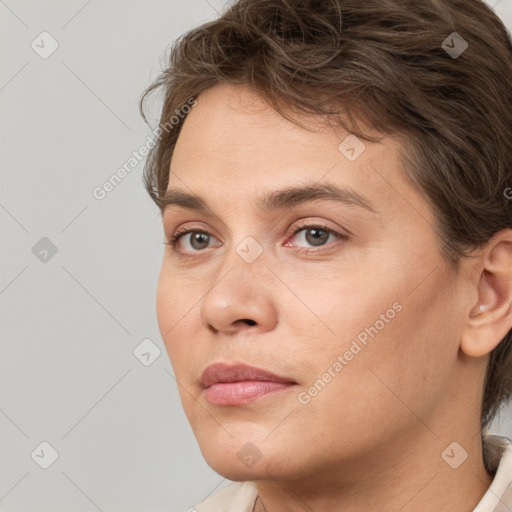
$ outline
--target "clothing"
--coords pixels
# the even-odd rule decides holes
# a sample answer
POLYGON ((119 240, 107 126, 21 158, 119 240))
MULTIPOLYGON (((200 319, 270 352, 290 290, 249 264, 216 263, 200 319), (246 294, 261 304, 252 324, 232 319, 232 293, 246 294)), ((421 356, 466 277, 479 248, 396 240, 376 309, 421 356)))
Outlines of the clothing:
POLYGON ((493 435, 486 435, 484 438, 484 458, 488 471, 495 474, 491 485, 473 512, 508 512, 512 511, 512 441, 504 437, 493 435))
MULTIPOLYGON (((512 512, 512 441, 505 437, 485 433, 483 437, 483 454, 486 468, 494 477, 491 485, 473 512, 512 512)), ((250 481, 233 483, 222 489, 194 507, 187 510, 201 512, 252 512, 257 496, 256 484, 250 481)))

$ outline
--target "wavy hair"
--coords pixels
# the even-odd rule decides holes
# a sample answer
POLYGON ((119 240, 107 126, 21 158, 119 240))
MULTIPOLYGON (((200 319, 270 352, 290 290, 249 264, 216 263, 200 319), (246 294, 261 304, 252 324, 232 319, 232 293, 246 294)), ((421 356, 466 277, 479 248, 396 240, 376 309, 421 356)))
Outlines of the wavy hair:
MULTIPOLYGON (((441 255, 457 269, 460 259, 485 243, 498 231, 512 227, 512 203, 504 192, 512 183, 512 48, 510 34, 495 13, 481 0, 238 0, 228 5, 221 17, 191 30, 176 40, 171 46, 164 71, 142 94, 140 108, 143 118, 147 96, 158 89, 164 93, 159 124, 163 126, 192 99, 217 83, 250 84, 279 114, 296 123, 290 111, 334 117, 343 128, 366 140, 377 141, 360 130, 355 119, 362 119, 381 134, 402 134, 406 141, 402 157, 410 182, 422 193, 433 209, 441 255), (449 53, 449 49, 461 51, 461 41, 469 45, 461 55, 449 53)), ((482 393, 481 414, 482 429, 486 428, 512 393, 512 334, 511 330, 490 355, 482 393)), ((185 115, 171 130, 162 131, 146 162, 143 179, 147 191, 158 207, 168 185, 170 162, 185 115)))

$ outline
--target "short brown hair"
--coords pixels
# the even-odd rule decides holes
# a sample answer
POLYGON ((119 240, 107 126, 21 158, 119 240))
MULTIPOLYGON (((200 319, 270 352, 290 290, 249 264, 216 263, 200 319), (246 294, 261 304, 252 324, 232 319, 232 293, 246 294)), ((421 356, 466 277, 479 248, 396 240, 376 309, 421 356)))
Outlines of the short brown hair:
MULTIPOLYGON (((433 209, 440 249, 447 262, 458 268, 459 259, 485 243, 498 231, 512 227, 512 205, 504 191, 512 184, 512 46, 509 32, 493 11, 480 0, 238 0, 229 6, 220 18, 197 27, 177 39, 171 48, 167 67, 157 80, 145 90, 139 105, 145 121, 144 105, 147 94, 163 87, 164 97, 159 126, 164 126, 189 100, 217 83, 246 84, 251 86, 282 115, 293 121, 287 112, 290 108, 307 114, 335 116, 342 127, 366 140, 377 141, 361 131, 354 120, 359 117, 381 134, 402 134, 407 140, 402 157, 411 183, 424 194, 433 209), (450 47, 465 52, 458 55, 449 52, 450 47), (350 123, 343 121, 342 111, 350 123)), ((512 393, 512 329, 490 355, 482 396, 481 417, 482 429, 486 428, 512 393)), ((162 133, 147 159, 144 171, 145 188, 161 210, 161 199, 168 186, 170 162, 183 121, 184 115, 173 129, 162 133)))

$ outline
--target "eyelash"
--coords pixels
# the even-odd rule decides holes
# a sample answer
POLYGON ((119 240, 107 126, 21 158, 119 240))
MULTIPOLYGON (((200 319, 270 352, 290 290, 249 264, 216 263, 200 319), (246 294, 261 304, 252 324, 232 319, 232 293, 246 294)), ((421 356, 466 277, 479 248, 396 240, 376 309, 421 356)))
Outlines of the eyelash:
MULTIPOLYGON (((340 233, 324 225, 318 224, 309 224, 305 225, 299 226, 292 231, 291 236, 293 237, 303 230, 314 229, 319 229, 335 236, 338 240, 347 240, 349 239, 348 235, 340 233)), ((176 245, 181 237, 187 234, 196 232, 210 235, 211 234, 202 229, 198 229, 191 227, 193 228, 185 228, 177 230, 168 241, 163 244, 171 246, 173 250, 179 253, 176 249, 176 245)), ((322 251, 325 246, 320 246, 316 249, 310 249, 303 247, 298 248, 297 252, 302 253, 314 253, 322 251)), ((202 251, 193 251, 198 254, 205 251, 201 250, 202 251)))

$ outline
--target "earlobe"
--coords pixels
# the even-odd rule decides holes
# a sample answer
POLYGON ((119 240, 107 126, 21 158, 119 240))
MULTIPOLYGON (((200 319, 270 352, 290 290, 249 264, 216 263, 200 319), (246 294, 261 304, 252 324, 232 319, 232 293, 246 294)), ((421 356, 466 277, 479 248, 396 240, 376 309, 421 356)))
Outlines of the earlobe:
POLYGON ((492 351, 508 333, 512 327, 512 230, 504 230, 490 240, 480 254, 479 277, 476 282, 477 286, 478 298, 468 315, 461 340, 461 350, 467 355, 474 357, 484 356, 492 351))

